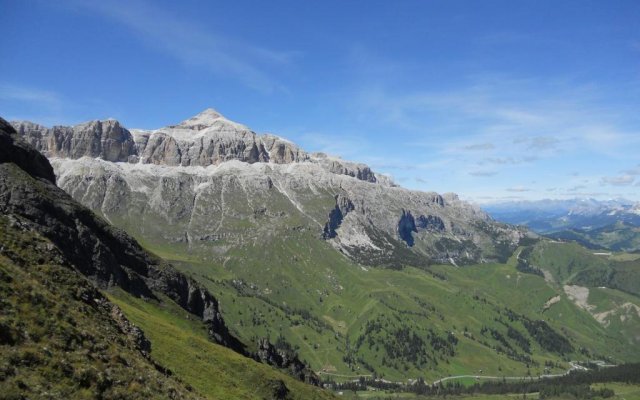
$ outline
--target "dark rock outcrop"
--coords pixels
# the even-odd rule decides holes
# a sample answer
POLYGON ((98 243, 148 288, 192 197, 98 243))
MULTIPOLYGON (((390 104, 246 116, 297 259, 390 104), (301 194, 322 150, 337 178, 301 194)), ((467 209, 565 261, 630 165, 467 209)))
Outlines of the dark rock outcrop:
POLYGON ((328 220, 325 224, 322 236, 323 239, 330 239, 336 237, 337 235, 336 229, 340 226, 344 218, 347 214, 355 209, 353 202, 348 198, 342 195, 335 195, 335 206, 329 213, 328 220))
POLYGON ((141 329, 130 322, 119 307, 108 302, 104 297, 100 296, 103 300, 102 300, 104 307, 110 307, 110 315, 120 329, 136 347, 140 351, 144 354, 149 354, 151 351, 151 342, 146 337, 141 329))
POLYGON ((11 125, 0 117, 0 163, 13 163, 26 172, 31 175, 38 178, 42 178, 54 184, 56 180, 53 169, 48 160, 40 153, 32 147, 26 144, 15 135, 15 131, 11 125))
POLYGON ((277 346, 273 344, 266 338, 261 338, 258 342, 258 350, 254 357, 258 361, 274 366, 278 368, 287 370, 289 374, 305 382, 319 387, 320 381, 317 375, 304 363, 300 360, 295 352, 288 346, 277 346))
POLYGON ((441 232, 445 231, 445 226, 444 221, 440 217, 431 215, 420 215, 416 220, 416 227, 419 229, 425 229, 430 231, 441 232))
POLYGON ((430 199, 432 203, 436 204, 440 206, 444 206, 445 202, 443 196, 442 196, 438 194, 433 194, 430 199))
POLYGON ((209 336, 216 342, 243 354, 245 353, 245 346, 236 338, 230 333, 219 310, 218 300, 205 289, 193 280, 167 266, 150 268, 149 273, 150 280, 148 282, 153 290, 162 292, 187 311, 201 318, 203 322, 207 325, 209 336))
POLYGON ((279 379, 275 380, 269 382, 271 389, 271 393, 274 400, 286 400, 289 396, 289 389, 285 386, 285 382, 279 379))
POLYGON ((417 231, 415 220, 413 216, 410 211, 402 209, 402 214, 399 220, 397 229, 399 237, 410 247, 414 245, 413 233, 417 231))
POLYGON ((374 183, 377 181, 375 174, 368 166, 364 164, 352 163, 340 160, 331 160, 327 162, 328 169, 331 173, 351 176, 363 181, 366 181, 374 183))

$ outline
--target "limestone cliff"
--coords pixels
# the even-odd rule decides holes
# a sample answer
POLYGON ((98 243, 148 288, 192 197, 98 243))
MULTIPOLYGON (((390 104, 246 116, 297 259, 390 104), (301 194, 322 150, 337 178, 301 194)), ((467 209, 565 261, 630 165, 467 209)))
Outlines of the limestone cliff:
POLYGON ((45 152, 52 161, 60 186, 82 203, 135 235, 187 246, 192 250, 224 255, 230 249, 285 232, 293 228, 313 231, 351 259, 368 265, 450 263, 461 264, 503 259, 514 248, 524 232, 493 221, 478 208, 462 201, 454 194, 412 191, 399 187, 386 177, 375 173, 367 165, 348 161, 321 153, 308 153, 287 140, 271 134, 259 135, 245 126, 228 120, 211 108, 178 124, 155 130, 126 130, 114 121, 99 121, 67 128, 59 127, 48 129, 32 123, 15 123, 21 135, 45 152), (71 132, 60 144, 55 132, 71 132), (93 126, 94 135, 85 134, 93 126), (135 220, 133 225, 124 221, 135 220))

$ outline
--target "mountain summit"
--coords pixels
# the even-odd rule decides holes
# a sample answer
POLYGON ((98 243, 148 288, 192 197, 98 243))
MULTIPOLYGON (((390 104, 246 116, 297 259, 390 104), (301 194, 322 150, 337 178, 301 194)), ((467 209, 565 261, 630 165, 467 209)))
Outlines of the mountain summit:
POLYGON ((409 264, 424 265, 435 262, 460 264, 504 259, 517 244, 523 233, 516 229, 495 223, 481 210, 452 196, 407 190, 394 185, 389 178, 374 172, 366 165, 319 153, 309 153, 289 141, 270 134, 259 135, 247 127, 228 120, 213 109, 207 109, 179 124, 154 130, 126 129, 116 121, 96 121, 70 127, 47 128, 28 122, 16 123, 17 131, 29 142, 51 159, 60 185, 76 198, 111 221, 126 219, 140 220, 133 229, 173 244, 185 244, 191 249, 218 248, 219 255, 252 241, 263 241, 265 237, 277 236, 295 227, 302 232, 314 232, 315 239, 325 241, 351 259, 367 265, 409 264))
POLYGON ((212 108, 208 108, 190 118, 182 122, 180 125, 187 126, 191 126, 194 124, 207 124, 213 122, 213 121, 222 118, 226 118, 216 110, 212 108))
POLYGON ((192 117, 187 119, 176 125, 170 126, 170 128, 176 128, 189 129, 199 131, 213 126, 217 123, 224 122, 232 122, 228 120, 221 114, 213 108, 208 108, 203 111, 192 117))

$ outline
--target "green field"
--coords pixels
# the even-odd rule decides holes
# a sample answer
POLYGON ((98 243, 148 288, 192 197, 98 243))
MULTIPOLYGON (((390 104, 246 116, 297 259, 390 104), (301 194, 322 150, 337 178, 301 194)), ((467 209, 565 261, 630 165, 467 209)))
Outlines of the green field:
MULTIPOLYGON (((543 277, 518 271, 516 254, 506 264, 484 264, 459 268, 448 265, 397 269, 371 268, 355 264, 309 233, 301 232, 230 250, 221 262, 211 260, 210 256, 175 245, 169 247, 147 244, 151 250, 173 262, 177 267, 200 281, 219 297, 224 317, 231 329, 251 347, 258 337, 285 338, 322 378, 340 381, 353 379, 360 375, 373 375, 394 381, 420 377, 432 381, 444 376, 473 374, 518 376, 565 372, 572 360, 608 359, 615 363, 640 359, 640 352, 634 332, 636 321, 632 316, 619 323, 601 323, 587 310, 578 306, 563 292, 562 285, 589 268, 607 268, 606 262, 575 244, 538 243, 532 253, 537 264, 542 259, 555 279, 547 282, 543 277), (566 338, 566 344, 554 347, 553 342, 566 338), (547 302, 557 296, 557 301, 545 308, 547 302)), ((612 307, 622 301, 640 305, 639 298, 616 289, 594 290, 589 298, 596 311, 612 307)))
MULTIPOLYGON (((540 399, 539 393, 527 393, 526 395, 513 393, 509 394, 485 394, 463 395, 431 396, 421 396, 410 393, 397 393, 386 391, 360 391, 356 392, 350 391, 343 391, 341 398, 353 400, 359 399, 376 400, 399 399, 440 399, 463 400, 467 399, 472 400, 489 400, 528 399, 540 399)), ((591 385, 592 389, 597 390, 603 388, 607 388, 614 391, 614 396, 608 398, 614 400, 640 400, 640 385, 635 384, 615 383, 600 383, 591 385)), ((559 400, 581 400, 571 396, 562 396, 558 397, 546 397, 546 399, 559 400)), ((601 399, 601 397, 596 397, 593 399, 601 399)))
POLYGON ((152 344, 152 355, 155 360, 169 369, 206 398, 215 399, 254 399, 269 398, 282 382, 290 391, 290 399, 321 399, 332 398, 331 393, 300 382, 266 365, 258 363, 210 341, 203 325, 187 315, 168 299, 161 303, 135 298, 120 290, 114 290, 110 295, 110 299, 123 309, 128 318, 142 329, 152 344))
MULTIPOLYGON (((345 392, 341 397, 345 399, 361 399, 376 400, 399 399, 439 399, 462 400, 488 400, 529 399, 534 400, 539 399, 538 393, 528 393, 525 397, 521 394, 490 395, 486 394, 468 395, 453 396, 449 395, 445 397, 430 396, 430 397, 419 396, 408 393, 385 393, 370 391, 372 392, 345 392)), ((592 387, 596 388, 605 387, 613 389, 616 394, 608 399, 617 400, 640 400, 640 386, 635 385, 615 384, 599 384, 592 387)), ((555 400, 579 400, 572 397, 552 397, 546 399, 555 400)))

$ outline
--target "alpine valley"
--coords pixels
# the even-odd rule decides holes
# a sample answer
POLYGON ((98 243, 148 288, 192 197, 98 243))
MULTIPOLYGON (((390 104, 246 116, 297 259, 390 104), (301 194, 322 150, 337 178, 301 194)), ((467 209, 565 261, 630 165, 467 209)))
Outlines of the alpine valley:
POLYGON ((2 225, 0 345, 12 348, 1 355, 0 386, 46 398, 42 393, 73 387, 92 393, 124 393, 127 387, 138 397, 251 398, 332 398, 331 390, 317 388, 324 382, 348 382, 362 378, 394 382, 433 381, 453 376, 512 377, 560 375, 582 363, 619 364, 640 360, 640 257, 627 252, 600 253, 574 242, 546 238, 523 227, 497 222, 479 208, 454 195, 407 190, 363 164, 320 153, 310 153, 278 135, 257 133, 210 108, 183 122, 155 130, 128 129, 116 120, 91 121, 80 125, 47 127, 23 120, 4 124, 0 152, 0 221, 2 225), (37 374, 53 377, 58 386, 41 381, 37 374), (138 372, 128 377, 123 370, 133 366, 138 372), (44 327, 60 332, 48 338, 44 327))
POLYGON ((622 199, 603 201, 592 199, 571 199, 569 200, 550 200, 509 202, 486 205, 484 209, 497 220, 508 223, 525 225, 535 231, 557 239, 577 241, 586 247, 593 249, 633 252, 640 252, 640 204, 622 199))

